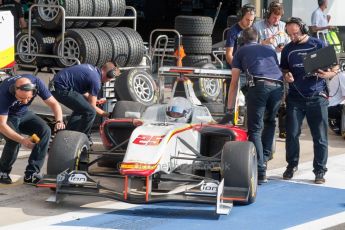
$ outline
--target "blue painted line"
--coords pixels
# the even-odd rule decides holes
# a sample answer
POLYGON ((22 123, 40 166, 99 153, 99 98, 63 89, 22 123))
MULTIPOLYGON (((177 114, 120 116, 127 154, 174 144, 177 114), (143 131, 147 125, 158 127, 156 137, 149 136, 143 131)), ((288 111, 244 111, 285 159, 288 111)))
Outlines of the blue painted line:
POLYGON ((294 183, 277 180, 270 180, 268 184, 260 186, 256 202, 247 206, 235 206, 229 215, 219 217, 214 214, 214 207, 209 205, 190 204, 182 203, 162 203, 154 205, 142 205, 131 209, 121 210, 68 222, 57 224, 59 226, 75 226, 105 228, 130 229, 175 229, 180 228, 213 230, 228 227, 232 229, 281 229, 291 227, 345 211, 345 190, 341 189, 294 183))

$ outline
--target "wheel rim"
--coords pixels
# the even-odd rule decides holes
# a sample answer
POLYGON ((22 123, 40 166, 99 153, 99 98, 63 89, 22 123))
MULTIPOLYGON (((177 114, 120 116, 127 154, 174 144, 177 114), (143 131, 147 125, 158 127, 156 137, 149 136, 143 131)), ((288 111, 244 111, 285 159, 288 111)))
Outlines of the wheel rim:
MULTIPOLYGON (((42 20, 47 21, 53 21, 59 13, 59 8, 54 7, 50 7, 46 6, 48 7, 38 7, 38 13, 39 15, 42 20)), ((39 0, 38 3, 38 4, 47 5, 60 5, 59 2, 59 0, 39 0)))
MULTIPOLYGON (((29 45, 29 36, 30 35, 26 34, 22 36, 21 36, 18 42, 18 44, 17 49, 19 53, 29 53, 29 47, 30 45, 30 53, 35 54, 39 53, 38 52, 38 44, 36 39, 32 36, 31 37, 31 44, 29 45)), ((19 55, 19 58, 24 62, 28 63, 33 62, 36 58, 36 56, 26 55, 19 55)))
MULTIPOLYGON (((63 48, 63 57, 66 57, 75 58, 79 59, 80 55, 80 53, 79 44, 74 39, 70 38, 65 38, 65 44, 63 48)), ((60 60, 63 65, 67 66, 71 66, 77 64, 77 63, 75 60, 66 58, 61 58, 60 60)), ((62 48, 61 46, 62 44, 60 41, 58 49, 58 55, 59 55, 62 48)))
POLYGON ((133 82, 135 94, 138 96, 141 101, 146 102, 150 102, 153 100, 154 96, 154 87, 152 83, 145 74, 139 74, 134 77, 133 82))
POLYGON ((215 79, 203 78, 204 84, 204 89, 208 96, 215 97, 219 95, 220 91, 220 84, 219 80, 215 79))

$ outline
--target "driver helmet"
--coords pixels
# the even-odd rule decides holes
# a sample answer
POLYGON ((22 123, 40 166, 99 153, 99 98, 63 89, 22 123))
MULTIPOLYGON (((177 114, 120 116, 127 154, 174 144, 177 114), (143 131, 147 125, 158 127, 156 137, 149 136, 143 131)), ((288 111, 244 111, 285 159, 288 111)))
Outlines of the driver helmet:
POLYGON ((166 113, 167 121, 172 122, 185 123, 189 122, 192 114, 192 105, 190 101, 183 97, 173 97, 167 106, 166 113))

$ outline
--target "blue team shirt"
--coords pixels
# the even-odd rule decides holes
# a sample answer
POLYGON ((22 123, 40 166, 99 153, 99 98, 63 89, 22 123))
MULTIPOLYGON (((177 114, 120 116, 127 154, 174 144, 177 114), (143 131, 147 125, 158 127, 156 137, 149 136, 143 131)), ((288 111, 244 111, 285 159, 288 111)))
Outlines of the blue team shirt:
MULTIPOLYGON (((230 27, 230 28, 227 33, 227 37, 225 47, 228 48, 233 47, 233 53, 234 55, 238 48, 238 38, 241 37, 243 29, 240 27, 238 23, 237 23, 230 27)), ((231 67, 230 64, 229 67, 231 67)))
POLYGON ((306 54, 324 47, 325 46, 324 42, 318 39, 313 37, 309 37, 307 42, 299 44, 291 42, 285 46, 282 52, 281 59, 281 65, 280 65, 283 70, 288 70, 292 73, 294 78, 294 82, 289 84, 289 94, 296 96, 301 96, 300 93, 304 96, 308 97, 311 96, 316 95, 320 92, 324 92, 326 88, 326 83, 324 79, 313 76, 307 77, 305 72, 303 62, 303 58, 306 54))
POLYGON ((56 89, 64 90, 68 90, 68 91, 72 90, 82 94, 88 93, 94 96, 97 96, 101 88, 101 73, 100 69, 91 65, 87 64, 82 64, 66 68, 58 72, 54 77, 54 85, 56 89))
POLYGON ((43 99, 41 100, 46 100, 52 96, 50 92, 44 82, 38 78, 32 75, 26 74, 22 74, 24 75, 19 75, 5 79, 0 85, 0 115, 12 115, 21 116, 27 112, 29 107, 34 99, 37 95, 43 99), (37 92, 29 102, 28 104, 22 104, 16 99, 15 95, 11 93, 9 89, 15 82, 18 78, 28 78, 34 84, 36 84, 37 92))
POLYGON ((253 75, 257 78, 262 78, 275 80, 282 81, 282 73, 279 67, 278 60, 275 51, 269 46, 263 45, 256 43, 249 43, 240 47, 235 54, 232 65, 233 68, 237 68, 241 70, 245 73, 248 72, 253 75))

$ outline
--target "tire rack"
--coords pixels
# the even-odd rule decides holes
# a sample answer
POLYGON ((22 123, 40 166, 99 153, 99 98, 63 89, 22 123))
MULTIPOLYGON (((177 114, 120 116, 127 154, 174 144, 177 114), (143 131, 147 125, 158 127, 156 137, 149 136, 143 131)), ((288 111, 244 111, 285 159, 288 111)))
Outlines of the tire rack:
MULTIPOLYGON (((137 20, 137 12, 135 8, 130 6, 126 6, 126 10, 131 10, 134 16, 122 16, 124 17, 112 16, 113 17, 107 16, 100 17, 94 16, 65 16, 65 10, 62 6, 58 5, 49 5, 49 7, 58 8, 62 11, 61 41, 64 46, 65 44, 64 42, 66 29, 65 27, 66 19, 73 20, 129 20, 133 20, 133 29, 136 30, 137 20)), ((28 33, 28 53, 16 53, 16 55, 32 56, 50 58, 68 59, 75 60, 80 65, 80 61, 76 58, 70 58, 63 55, 63 49, 61 49, 59 55, 37 54, 32 54, 31 51, 32 16, 32 9, 36 7, 48 7, 44 4, 33 4, 29 10, 28 33)), ((18 66, 23 66, 23 67, 35 69, 34 74, 35 75, 40 71, 35 65, 29 65, 21 64, 18 66)), ((52 71, 52 69, 56 70, 60 70, 61 68, 52 67, 48 69, 52 71)))

